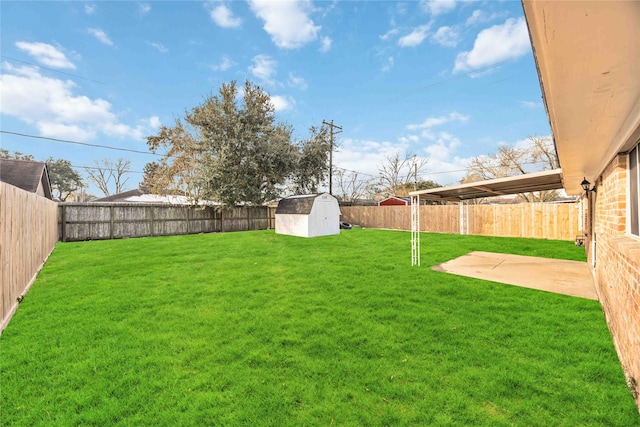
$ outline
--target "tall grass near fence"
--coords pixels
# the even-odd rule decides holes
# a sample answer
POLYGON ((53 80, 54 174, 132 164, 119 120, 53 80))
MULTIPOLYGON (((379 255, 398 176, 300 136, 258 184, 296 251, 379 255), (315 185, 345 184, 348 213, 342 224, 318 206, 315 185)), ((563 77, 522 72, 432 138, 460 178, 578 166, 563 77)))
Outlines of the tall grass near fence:
POLYGON ((57 203, 36 194, 28 192, 0 181, 0 261, 1 271, 0 276, 1 282, 0 331, 4 330, 14 312, 17 308, 19 301, 35 278, 38 272, 55 246, 58 239, 57 228, 57 203))
MULTIPOLYGON (((580 231, 579 203, 521 203, 523 204, 491 205, 430 205, 420 207, 420 221, 421 231, 441 233, 465 234, 491 236, 535 238, 559 240, 574 240, 580 231)), ((403 230, 411 230, 411 211, 409 206, 341 206, 342 220, 368 228, 403 230)))

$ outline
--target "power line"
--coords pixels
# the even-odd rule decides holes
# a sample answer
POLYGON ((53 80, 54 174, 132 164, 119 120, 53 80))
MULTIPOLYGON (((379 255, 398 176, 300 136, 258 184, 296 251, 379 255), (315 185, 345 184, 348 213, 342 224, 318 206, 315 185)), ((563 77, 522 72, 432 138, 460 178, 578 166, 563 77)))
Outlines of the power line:
POLYGON ((475 86, 468 89, 454 92, 448 94, 440 97, 433 98, 429 97, 427 101, 413 104, 413 106, 420 106, 430 104, 438 100, 450 98, 453 95, 457 95, 465 93, 471 92, 496 84, 516 78, 513 75, 512 77, 508 77, 484 84, 475 86))
MULTIPOLYGON (((449 173, 462 172, 466 172, 468 169, 458 169, 454 170, 449 170, 430 172, 424 172, 419 174, 418 177, 423 179, 427 178, 431 175, 445 174, 449 173)), ((339 169, 345 171, 367 176, 375 178, 379 178, 379 175, 374 175, 358 171, 352 170, 337 166, 334 166, 334 169, 339 169)), ((543 164, 547 162, 541 160, 539 161, 523 162, 522 165, 526 165, 543 164)))
POLYGON ((85 146, 128 152, 164 157, 162 154, 154 153, 150 152, 109 146, 97 144, 93 144, 69 140, 46 137, 33 135, 10 131, 0 130, 0 133, 8 134, 17 136, 24 137, 47 140, 64 143, 75 144, 85 146))
MULTIPOLYGON (((86 143, 75 141, 52 138, 26 134, 10 131, 0 130, 0 133, 3 133, 17 136, 33 138, 80 145, 135 153, 164 157, 164 155, 156 153, 142 151, 109 146, 103 145, 86 143)), ((433 175, 460 172, 464 172, 468 169, 458 169, 456 170, 451 170, 421 173, 418 177, 423 178, 433 175)), ((341 170, 375 178, 379 178, 379 175, 375 175, 345 168, 337 166, 333 166, 333 169, 339 169, 341 170)), ((76 166, 72 165, 73 167, 87 169, 97 169, 112 170, 103 168, 84 166, 76 166)), ((531 162, 523 162, 522 165, 530 165, 534 164, 545 163, 544 161, 533 161, 531 162)), ((134 173, 145 173, 138 171, 128 171, 134 173)), ((166 156, 170 158, 175 156, 166 156)), ((335 125, 333 127, 339 127, 335 125)))
POLYGON ((336 166, 334 166, 334 169, 339 169, 348 172, 356 173, 356 174, 368 176, 375 178, 377 178, 380 176, 378 175, 374 175, 366 173, 348 169, 336 166))
POLYGON ((0 55, 3 58, 13 61, 22 63, 33 66, 50 71, 71 76, 96 83, 106 85, 107 83, 91 79, 70 73, 45 67, 37 64, 15 58, 4 55, 0 55))
POLYGON ((449 83, 451 81, 459 79, 472 74, 485 71, 491 69, 508 62, 508 60, 504 60, 485 67, 478 68, 468 72, 455 76, 432 83, 425 86, 419 87, 385 99, 386 102, 393 102, 413 94, 417 92, 423 91, 439 86, 449 83))
MULTIPOLYGON (((96 166, 77 166, 72 164, 71 167, 75 168, 79 168, 87 170, 90 169, 107 171, 114 172, 118 172, 118 169, 100 167, 96 166)), ((144 174, 144 172, 131 170, 121 171, 124 173, 129 173, 144 174)))

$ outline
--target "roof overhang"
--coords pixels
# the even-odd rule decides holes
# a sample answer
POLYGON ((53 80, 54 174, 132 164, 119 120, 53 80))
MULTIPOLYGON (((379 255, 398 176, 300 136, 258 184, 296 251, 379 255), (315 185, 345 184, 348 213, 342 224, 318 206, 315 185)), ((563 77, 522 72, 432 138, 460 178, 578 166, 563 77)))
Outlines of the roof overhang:
POLYGON ((556 1, 522 0, 543 95, 564 179, 564 186, 568 194, 575 195, 582 191, 580 183, 585 176, 592 184, 616 155, 628 151, 640 138, 640 13, 640 1, 556 1))
POLYGON ((409 194, 413 196, 419 195, 421 199, 440 201, 460 201, 477 198, 551 190, 563 188, 561 168, 547 171, 533 173, 510 177, 481 181, 451 186, 410 192, 409 194))

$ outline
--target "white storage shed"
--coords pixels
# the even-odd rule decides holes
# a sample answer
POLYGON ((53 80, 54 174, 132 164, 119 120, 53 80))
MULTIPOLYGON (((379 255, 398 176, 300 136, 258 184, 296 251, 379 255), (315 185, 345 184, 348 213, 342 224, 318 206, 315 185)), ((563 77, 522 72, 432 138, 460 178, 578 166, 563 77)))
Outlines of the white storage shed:
POLYGON ((337 199, 328 193, 321 194, 301 195, 284 198, 279 202, 275 215, 275 230, 277 234, 283 234, 304 237, 313 237, 340 234, 340 211, 337 199))

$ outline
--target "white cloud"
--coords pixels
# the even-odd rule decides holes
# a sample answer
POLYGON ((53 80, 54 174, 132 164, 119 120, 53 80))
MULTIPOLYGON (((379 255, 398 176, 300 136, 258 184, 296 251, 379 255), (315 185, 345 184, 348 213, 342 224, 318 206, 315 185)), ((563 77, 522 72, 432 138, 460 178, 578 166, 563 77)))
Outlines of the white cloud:
POLYGON ((161 123, 159 117, 155 116, 153 116, 147 119, 147 123, 146 125, 151 129, 158 129, 161 125, 161 123))
POLYGON ((219 64, 215 64, 210 67, 215 71, 225 71, 230 68, 236 65, 238 65, 228 57, 226 55, 224 56, 223 56, 221 61, 219 64))
POLYGON ((52 138, 65 139, 77 141, 87 141, 96 138, 96 131, 92 129, 85 129, 77 125, 68 125, 56 122, 43 122, 36 122, 35 124, 40 135, 52 138))
POLYGON ((97 8, 98 7, 94 4, 92 4, 86 3, 88 4, 84 4, 84 10, 86 14, 90 15, 95 13, 97 8))
POLYGON ((445 132, 440 132, 437 139, 435 143, 427 146, 426 150, 430 158, 441 161, 450 159, 452 153, 455 149, 461 145, 460 140, 456 137, 449 133, 445 132))
POLYGON ((304 78, 296 76, 294 73, 289 73, 288 84, 289 86, 298 88, 302 90, 307 90, 308 86, 304 78))
POLYGON ((467 19, 465 23, 465 25, 472 25, 478 22, 481 22, 485 13, 481 10, 477 9, 472 12, 472 14, 467 19))
POLYGON ((379 175, 379 166, 386 162, 386 156, 393 156, 398 150, 402 153, 415 152, 419 157, 427 160, 427 166, 420 175, 420 179, 429 179, 444 185, 457 184, 465 174, 465 170, 471 158, 460 157, 457 153, 462 147, 461 141, 451 133, 441 132, 428 145, 420 144, 421 138, 415 135, 398 138, 396 142, 367 140, 341 139, 340 146, 334 154, 334 163, 337 167, 360 172, 362 179, 374 178, 379 175))
POLYGON ((34 67, 14 67, 5 63, 0 78, 0 95, 3 101, 0 105, 0 113, 15 117, 28 124, 36 127, 42 136, 80 140, 85 141, 94 138, 99 134, 141 140, 159 121, 157 117, 146 119, 135 126, 124 124, 112 110, 112 105, 104 99, 94 99, 74 93, 78 87, 70 80, 62 80, 44 76, 34 67))
POLYGON ((139 6, 139 12, 143 15, 145 15, 150 12, 151 8, 151 7, 149 4, 145 3, 140 3, 139 6))
MULTIPOLYGON (((337 167, 360 172, 360 173, 374 176, 378 176, 379 172, 379 166, 385 162, 385 157, 394 155, 398 150, 403 151, 407 149, 407 144, 388 141, 359 140, 355 139, 346 138, 340 140, 340 146, 333 155, 334 163, 337 167)), ((363 176, 363 178, 371 178, 371 176, 363 176)))
MULTIPOLYGON (((334 155, 334 164, 338 167, 360 172, 363 179, 379 176, 379 166, 385 162, 385 157, 395 154, 398 150, 402 153, 415 153, 421 158, 426 159, 428 165, 420 174, 420 179, 428 179, 443 185, 457 184, 464 176, 470 158, 462 157, 458 154, 463 148, 462 142, 453 134, 446 132, 437 132, 426 145, 423 137, 415 134, 399 137, 396 142, 364 140, 341 139, 340 146, 334 155), (373 175, 367 176, 361 174, 373 175)), ((441 117, 433 117, 416 126, 430 128, 450 121, 466 121, 468 117, 455 112, 441 117)))
POLYGON ((148 42, 151 46, 155 48, 161 53, 166 53, 168 52, 168 48, 166 48, 163 44, 154 42, 148 42))
MULTIPOLYGON (((461 157, 455 154, 458 148, 450 146, 451 142, 444 139, 440 138, 438 143, 426 147, 425 152, 428 159, 428 169, 422 175, 422 179, 431 180, 442 185, 454 185, 459 184, 466 174, 466 169, 471 160, 471 157, 461 157)), ((454 143, 459 141, 454 136, 454 143)))
POLYGON ((387 60, 382 69, 383 72, 388 72, 393 67, 394 63, 394 58, 393 56, 389 56, 387 59, 387 60))
POLYGON ((526 108, 533 109, 538 107, 542 105, 541 104, 540 102, 530 101, 519 101, 519 104, 526 108))
POLYGON ((225 28, 235 28, 241 25, 242 20, 234 15, 232 11, 224 4, 220 4, 210 10, 210 16, 213 21, 219 26, 225 28))
POLYGON ((412 32, 402 37, 398 41, 398 45, 402 47, 411 47, 416 46, 422 43, 427 36, 430 26, 431 25, 427 24, 414 28, 412 32))
POLYGON ((421 0, 420 3, 421 8, 425 11, 431 13, 431 15, 435 16, 449 12, 455 8, 456 4, 456 0, 421 0))
POLYGON ((89 28, 88 27, 87 32, 95 37, 102 43, 111 46, 113 45, 113 43, 108 36, 103 30, 95 28, 89 28))
POLYGON ((66 56, 64 53, 57 48, 49 44, 37 42, 33 43, 25 42, 16 42, 16 47, 25 52, 35 59, 38 62, 49 67, 65 69, 75 69, 76 67, 66 56))
POLYGON ((454 111, 446 115, 438 117, 430 117, 426 119, 421 123, 417 124, 411 124, 407 125, 407 130, 429 130, 434 127, 442 125, 446 123, 455 121, 462 122, 466 122, 470 117, 454 111))
POLYGON ((379 36, 380 39, 384 41, 385 41, 399 33, 399 29, 395 28, 390 29, 392 30, 386 31, 388 32, 384 34, 379 36))
POLYGON ((293 98, 285 96, 276 95, 271 97, 271 102, 274 106, 276 112, 291 109, 295 105, 295 101, 293 98))
POLYGON ((454 71, 466 71, 488 66, 504 61, 512 59, 516 59, 526 54, 531 49, 529 36, 524 18, 511 18, 506 20, 504 24, 496 25, 481 31, 478 35, 474 43, 473 50, 459 53, 456 58, 454 71))
POLYGON ((448 26, 441 26, 432 37, 433 41, 443 46, 448 47, 454 47, 458 44, 459 40, 459 35, 452 27, 448 26))
POLYGON ((273 84, 272 77, 275 73, 278 62, 269 56, 264 54, 254 56, 253 61, 254 65, 248 67, 248 68, 252 75, 266 83, 273 84))
POLYGON ((398 139, 400 142, 406 144, 418 142, 421 139, 416 135, 411 135, 407 136, 403 136, 398 139))
POLYGON ((324 53, 330 50, 332 43, 332 39, 328 37, 323 37, 321 41, 321 44, 320 51, 324 53))
POLYGON ((265 22, 264 29, 271 37, 273 42, 280 48, 289 49, 298 48, 309 42, 315 40, 321 27, 314 25, 313 21, 309 18, 308 13, 312 7, 310 0, 297 1, 293 0, 283 0, 279 1, 267 0, 250 0, 249 3, 254 14, 265 22))
POLYGON ((478 9, 474 10, 467 20, 466 19, 465 25, 470 26, 472 25, 486 23, 493 20, 504 16, 504 12, 496 12, 488 14, 484 11, 478 9))

